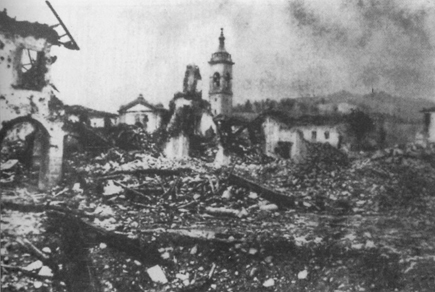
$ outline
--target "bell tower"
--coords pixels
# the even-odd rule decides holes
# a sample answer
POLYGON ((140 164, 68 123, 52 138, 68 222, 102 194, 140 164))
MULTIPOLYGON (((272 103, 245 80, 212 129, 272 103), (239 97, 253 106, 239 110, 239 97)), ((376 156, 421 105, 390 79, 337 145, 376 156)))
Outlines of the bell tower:
POLYGON ((233 96, 232 89, 232 81, 233 77, 232 72, 232 66, 235 62, 232 62, 231 55, 225 50, 225 38, 223 32, 223 28, 221 28, 221 33, 219 39, 219 46, 217 51, 213 53, 209 62, 210 66, 209 99, 211 106, 212 114, 216 116, 220 114, 226 115, 230 115, 232 110, 232 100, 233 96))

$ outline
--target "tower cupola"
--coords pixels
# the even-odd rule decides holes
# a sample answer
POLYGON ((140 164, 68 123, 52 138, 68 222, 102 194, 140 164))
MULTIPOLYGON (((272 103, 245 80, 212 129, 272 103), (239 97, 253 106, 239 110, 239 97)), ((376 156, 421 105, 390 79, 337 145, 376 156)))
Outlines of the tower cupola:
POLYGON ((216 52, 212 54, 211 61, 210 59, 209 64, 222 63, 226 63, 231 65, 235 64, 232 62, 231 55, 226 51, 225 46, 225 39, 223 31, 223 28, 221 28, 221 33, 219 39, 219 46, 216 52))

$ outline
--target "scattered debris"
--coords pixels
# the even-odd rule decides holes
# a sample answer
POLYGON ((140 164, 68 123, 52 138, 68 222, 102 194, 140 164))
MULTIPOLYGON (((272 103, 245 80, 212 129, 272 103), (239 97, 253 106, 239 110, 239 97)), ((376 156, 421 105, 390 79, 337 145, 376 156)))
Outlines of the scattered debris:
POLYGON ((263 287, 269 288, 267 287, 273 287, 275 284, 275 280, 273 279, 269 279, 267 280, 263 283, 263 287))
POLYGON ((244 217, 248 215, 248 212, 243 208, 240 210, 231 209, 225 208, 219 207, 221 208, 210 207, 206 207, 205 210, 207 213, 215 215, 227 215, 231 216, 240 217, 238 218, 244 217))
POLYGON ((308 275, 308 271, 306 270, 302 270, 304 271, 300 271, 298 274, 298 279, 306 279, 308 275))
POLYGON ((19 162, 17 159, 11 159, 4 163, 1 163, 0 168, 1 171, 5 171, 13 169, 19 162))
POLYGON ((38 275, 40 276, 47 277, 51 277, 53 276, 53 272, 52 271, 49 267, 45 266, 41 266, 43 267, 39 270, 38 275))
POLYGON ((37 261, 36 261, 23 268, 24 269, 28 271, 32 271, 41 269, 43 267, 43 263, 39 260, 37 261))
POLYGON ((278 210, 278 206, 275 204, 262 204, 259 206, 260 210, 269 211, 273 211, 278 210))
POLYGON ((168 282, 168 281, 163 270, 162 270, 160 266, 157 265, 147 269, 147 272, 152 281, 164 284, 168 282))
MULTIPOLYGON (((15 190, 2 197, 2 209, 45 215, 48 224, 44 224, 55 242, 33 244, 36 249, 29 247, 22 239, 22 250, 31 254, 32 260, 14 259, 12 263, 18 267, 40 260, 42 264, 38 269, 27 272, 33 288, 35 280, 54 279, 52 283, 60 283, 56 277, 61 274, 51 263, 60 263, 70 279, 83 278, 88 288, 102 286, 120 290, 153 289, 154 285, 161 285, 172 291, 204 291, 208 289, 243 290, 270 289, 285 291, 293 287, 306 287, 316 282, 329 287, 336 281, 344 292, 348 283, 339 267, 347 265, 373 271, 372 265, 386 269, 388 273, 414 276, 421 264, 399 266, 399 260, 415 254, 413 250, 400 242, 426 231, 431 240, 430 229, 415 229, 412 225, 424 218, 425 226, 432 222, 428 217, 434 202, 431 192, 435 175, 429 160, 417 157, 407 157, 405 152, 374 159, 363 157, 346 160, 332 152, 327 157, 315 153, 324 147, 313 146, 307 160, 297 165, 281 159, 258 164, 239 162, 232 167, 217 169, 212 164, 195 159, 171 160, 145 152, 111 149, 96 156, 80 156, 68 158, 64 184, 46 194, 15 190), (83 261, 66 261, 64 257, 72 250, 85 247, 90 252, 78 254, 83 261), (404 224, 409 235, 399 239, 396 235, 398 229, 390 224, 404 224), (378 259, 388 255, 391 266, 385 267, 378 259), (75 266, 88 274, 69 275, 75 266), (38 272, 45 277, 38 279, 38 272)), ((373 283, 380 283, 381 287, 389 287, 389 282, 381 280, 384 275, 373 273, 371 278, 345 274, 366 289, 373 283)), ((19 268, 3 267, 9 278, 18 272, 19 268)), ((2 249, 2 257, 9 256, 16 251, 10 247, 2 249)), ((76 286, 71 281, 61 278, 69 290, 76 286)))

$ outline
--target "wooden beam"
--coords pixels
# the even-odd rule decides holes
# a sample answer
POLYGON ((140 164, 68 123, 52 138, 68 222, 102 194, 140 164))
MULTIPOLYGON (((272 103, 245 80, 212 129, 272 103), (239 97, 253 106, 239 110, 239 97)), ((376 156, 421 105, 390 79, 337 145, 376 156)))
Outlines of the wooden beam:
POLYGON ((267 200, 276 204, 280 208, 284 207, 291 208, 295 208, 295 199, 289 195, 283 194, 270 189, 260 185, 252 181, 242 177, 235 174, 230 174, 228 179, 230 184, 234 184, 243 187, 248 188, 253 191, 258 193, 262 197, 267 200))

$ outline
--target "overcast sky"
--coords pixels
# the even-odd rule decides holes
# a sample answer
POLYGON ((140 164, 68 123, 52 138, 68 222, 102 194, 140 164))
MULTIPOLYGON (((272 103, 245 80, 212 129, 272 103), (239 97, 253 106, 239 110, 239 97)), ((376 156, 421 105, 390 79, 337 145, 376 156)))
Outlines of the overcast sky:
MULTIPOLYGON (((203 99, 208 97, 209 61, 211 54, 217 50, 220 27, 224 28, 227 49, 235 62, 233 83, 234 103, 268 98, 275 99, 313 95, 323 95, 343 90, 364 94, 370 92, 372 87, 392 94, 410 98, 419 97, 435 101, 435 0, 315 0, 201 1, 83 0, 50 0, 81 48, 78 52, 55 46, 51 53, 59 57, 51 70, 53 82, 60 91, 59 96, 66 104, 80 104, 93 108, 115 112, 120 106, 134 99, 141 93, 152 103, 162 103, 167 106, 174 93, 181 90, 186 65, 192 63, 199 65, 203 81, 203 99)), ((0 9, 7 8, 8 15, 19 20, 37 21, 41 23, 55 24, 56 20, 43 0, 1 0, 0 9)))

